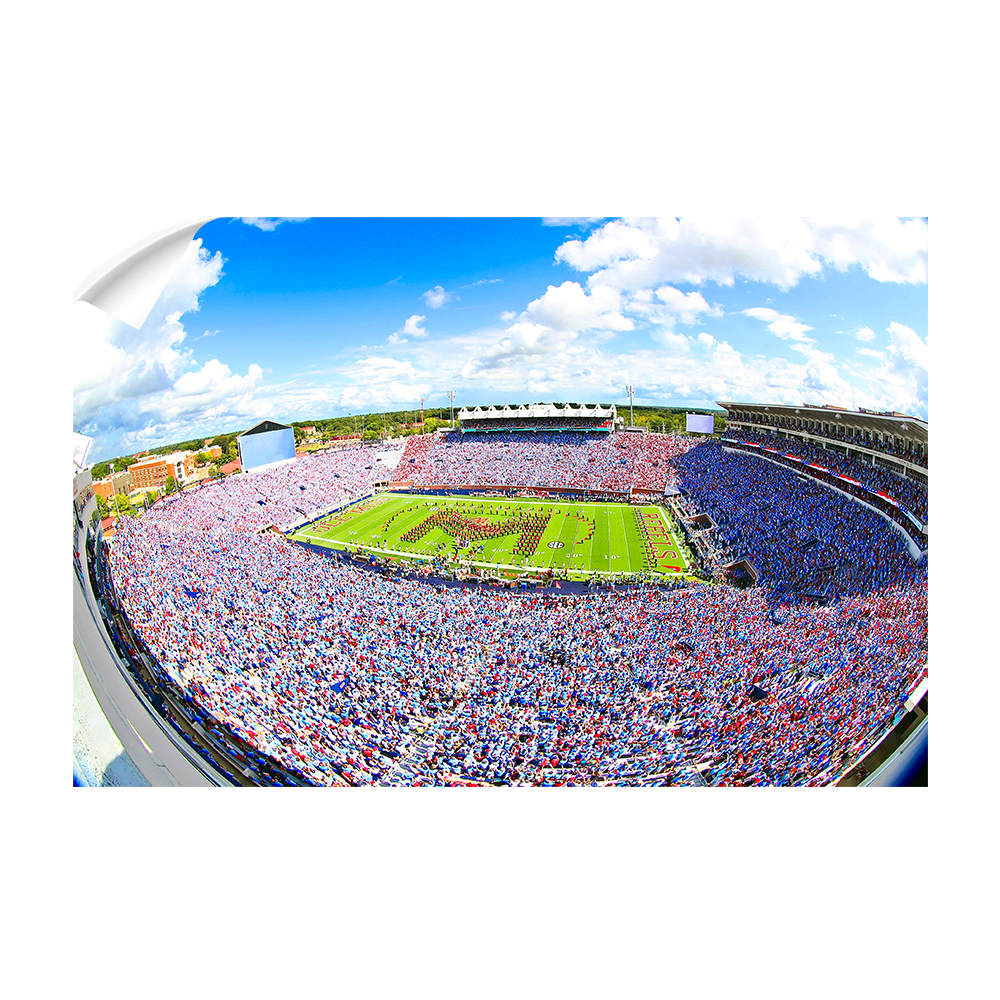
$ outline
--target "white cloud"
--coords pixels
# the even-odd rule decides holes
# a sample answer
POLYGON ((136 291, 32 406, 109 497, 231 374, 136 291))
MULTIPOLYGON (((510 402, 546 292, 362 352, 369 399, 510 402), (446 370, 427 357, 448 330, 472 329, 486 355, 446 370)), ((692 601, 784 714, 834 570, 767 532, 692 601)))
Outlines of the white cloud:
POLYGON ((665 282, 698 284, 709 281, 731 286, 737 277, 769 283, 788 290, 804 276, 818 276, 828 267, 840 272, 857 265, 878 281, 925 283, 927 276, 927 225, 923 220, 876 219, 872 220, 772 219, 665 219, 616 220, 606 223, 585 239, 568 240, 557 250, 556 259, 582 271, 592 271, 588 285, 609 285, 624 291, 646 288, 665 282))
MULTIPOLYGON (((661 328, 652 331, 650 335, 654 341, 661 344, 668 350, 675 353, 690 353, 692 346, 692 342, 690 338, 681 334, 673 332, 670 330, 661 328)), ((709 336, 705 334, 702 336, 709 336)))
POLYGON ((578 331, 592 329, 626 331, 634 328, 634 323, 621 314, 621 295, 615 290, 606 286, 596 286, 589 295, 577 282, 565 281, 559 287, 550 285, 544 295, 527 305, 526 313, 529 317, 555 329, 578 331))
POLYGON ((798 321, 794 316, 781 314, 773 309, 762 307, 756 307, 743 310, 743 314, 760 320, 768 324, 768 329, 781 339, 811 343, 812 339, 805 336, 805 332, 814 329, 809 326, 798 321))
POLYGON ((495 283, 502 283, 504 279, 496 278, 489 279, 481 279, 469 284, 459 286, 459 290, 462 290, 479 286, 479 285, 495 283))
POLYGON ((704 313, 710 316, 719 317, 723 315, 723 310, 716 306, 710 306, 699 292, 695 291, 686 293, 667 284, 656 289, 655 296, 684 324, 691 325, 697 321, 700 314, 704 313))
POLYGON ((341 374, 349 378, 352 384, 340 390, 337 400, 338 405, 347 410, 359 411, 367 407, 378 406, 388 407, 395 404, 411 404, 422 398, 427 398, 431 390, 431 372, 418 370, 409 360, 401 360, 390 357, 366 357, 341 370, 341 374))
POLYGON ((502 371, 508 376, 526 363, 537 365, 538 359, 558 354, 566 350, 577 335, 570 331, 557 331, 545 325, 519 321, 506 329, 506 335, 488 346, 484 346, 463 365, 462 375, 467 378, 476 378, 502 371))
POLYGON ((927 415, 928 368, 928 345, 913 329, 893 321, 887 329, 890 343, 887 351, 876 351, 859 347, 856 353, 872 358, 880 364, 867 368, 856 365, 850 365, 851 374, 867 382, 873 402, 858 404, 878 409, 892 409, 926 419, 927 415))
POLYGON ((172 388, 178 396, 220 397, 251 390, 261 381, 263 371, 258 365, 250 364, 247 375, 242 377, 231 372, 228 366, 216 359, 212 359, 203 365, 199 371, 186 373, 179 378, 172 388))
POLYGON ((419 296, 429 308, 440 308, 448 301, 453 298, 453 294, 446 291, 442 286, 438 285, 419 296))
POLYGON ((309 217, 241 217, 240 221, 245 224, 253 226, 263 231, 269 232, 274 230, 278 226, 285 222, 298 222, 307 221, 309 217))
POLYGON ((875 332, 868 327, 863 327, 855 333, 855 337, 858 341, 865 342, 870 342, 875 340, 876 336, 875 332))
MULTIPOLYGON (((759 318, 777 326, 801 360, 741 353, 729 340, 718 339, 704 330, 688 337, 662 327, 649 332, 656 348, 637 348, 617 354, 605 351, 606 335, 601 331, 559 330, 524 318, 503 330, 485 330, 415 346, 421 369, 434 373, 429 380, 435 393, 454 387, 471 389, 481 401, 521 398, 526 391, 537 398, 622 399, 625 385, 632 383, 643 402, 706 404, 722 398, 745 398, 787 403, 833 403, 851 408, 900 409, 921 415, 919 398, 911 405, 914 394, 899 372, 859 368, 860 358, 842 363, 804 335, 797 320, 772 310, 759 318)), ((897 324, 890 334, 897 345, 893 364, 910 366, 921 357, 921 339, 897 324)))
POLYGON ((509 322, 515 319, 518 314, 514 311, 505 311, 500 314, 501 320, 505 322, 509 322))
POLYGON ((856 390, 839 372, 834 363, 834 356, 803 344, 797 344, 792 346, 805 355, 807 359, 802 385, 804 392, 804 401, 812 402, 850 400, 856 395, 856 390))
POLYGON ((414 314, 409 317, 400 329, 389 335, 387 342, 392 345, 396 345, 409 342, 409 338, 421 339, 428 337, 428 331, 419 325, 426 320, 426 316, 414 314))
POLYGON ((428 331, 419 325, 426 320, 425 316, 413 314, 405 322, 402 332, 407 335, 417 338, 422 338, 428 336, 428 331))
POLYGON ((928 365, 928 352, 927 345, 913 329, 892 321, 887 329, 891 340, 890 352, 894 359, 898 369, 907 371, 920 369, 926 372, 928 365))
POLYGON ((191 350, 183 345, 187 334, 180 317, 198 310, 201 292, 219 282, 224 262, 220 253, 210 254, 199 239, 191 243, 142 327, 136 330, 83 303, 76 307, 77 333, 73 340, 76 355, 74 359, 74 426, 82 432, 95 437, 95 455, 104 449, 102 436, 114 431, 120 436, 135 435, 140 429, 167 423, 177 406, 175 384, 196 364, 191 350))
POLYGON ((596 223, 603 222, 605 217, 546 217, 542 219, 542 225, 551 227, 573 228, 577 227, 585 229, 589 228, 596 223))

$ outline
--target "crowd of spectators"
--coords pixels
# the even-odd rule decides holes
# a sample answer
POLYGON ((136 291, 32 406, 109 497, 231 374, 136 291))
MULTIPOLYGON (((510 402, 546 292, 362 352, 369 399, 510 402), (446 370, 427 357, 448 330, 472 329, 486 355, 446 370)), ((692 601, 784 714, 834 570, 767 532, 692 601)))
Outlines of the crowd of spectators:
MULTIPOLYGON (((819 437, 827 438, 833 441, 864 448, 900 459, 922 468, 928 468, 928 460, 926 452, 922 455, 896 443, 895 439, 880 439, 870 432, 866 438, 864 430, 840 424, 834 424, 835 431, 831 432, 824 431, 817 428, 807 429, 807 433, 819 437)), ((760 426, 763 433, 774 439, 766 429, 776 426, 768 420, 742 414, 738 419, 740 423, 748 423, 760 426)), ((736 427, 730 424, 730 431, 743 432, 744 427, 736 427)), ((789 430, 805 430, 802 428, 788 427, 789 430)))
POLYGON ((725 436, 775 449, 829 469, 835 472, 855 479, 872 489, 886 493, 926 524, 928 519, 928 488, 926 483, 913 478, 904 478, 878 466, 872 465, 870 459, 853 457, 794 438, 781 438, 765 433, 758 433, 741 428, 733 428, 725 436))
POLYGON ((301 457, 292 463, 260 473, 244 474, 217 481, 206 480, 197 488, 166 498, 166 504, 170 506, 175 524, 203 529, 224 526, 241 530, 259 530, 273 525, 283 527, 301 520, 315 511, 347 501, 372 490, 375 477, 385 477, 385 471, 379 467, 375 448, 359 447, 301 457))
MULTIPOLYGON (((235 477, 157 507, 120 527, 110 556, 117 590, 130 620, 163 669, 194 703, 247 743, 318 784, 823 784, 837 779, 901 712, 902 701, 926 673, 926 570, 909 559, 898 533, 865 508, 779 468, 710 443, 673 454, 668 473, 764 571, 766 586, 750 590, 699 585, 668 591, 647 587, 566 596, 459 587, 382 575, 338 562, 258 530, 301 493, 325 499, 352 484, 361 494, 371 480, 364 453, 340 453, 344 466, 300 462, 288 476, 235 477), (804 575, 828 565, 840 567, 825 607, 793 600, 804 575), (783 586, 789 599, 774 600, 783 586)), ((650 439, 620 435, 622 442, 594 461, 605 481, 617 482, 617 459, 633 463, 670 449, 641 451, 650 439)), ((573 450, 544 464, 547 471, 584 468, 573 450)), ((501 458, 502 468, 524 472, 534 457, 524 452, 501 458)), ((427 445, 425 456, 442 449, 455 469, 461 466, 448 439, 427 445)), ((481 468, 500 474, 480 455, 481 468)))
POLYGON ((696 444, 693 438, 622 432, 608 437, 574 432, 526 434, 515 432, 499 432, 472 436, 455 433, 410 438, 394 475, 397 481, 411 481, 414 485, 461 484, 513 487, 545 486, 627 492, 632 486, 660 491, 676 487, 676 474, 671 461, 696 444))
POLYGON ((718 554, 716 563, 747 558, 761 575, 760 583, 781 600, 799 594, 832 598, 872 591, 895 585, 913 586, 926 578, 926 563, 912 560, 902 536, 873 511, 821 485, 805 481, 787 469, 743 453, 724 451, 717 442, 706 443, 678 459, 688 507, 709 514, 715 525, 711 533, 718 554))

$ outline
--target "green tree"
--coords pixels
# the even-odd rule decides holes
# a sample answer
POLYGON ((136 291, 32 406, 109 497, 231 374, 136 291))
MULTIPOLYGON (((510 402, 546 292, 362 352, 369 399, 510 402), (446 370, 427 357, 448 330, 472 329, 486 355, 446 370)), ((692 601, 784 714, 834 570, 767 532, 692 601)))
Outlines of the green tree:
POLYGON ((165 493, 168 495, 176 491, 177 487, 177 480, 172 476, 168 476, 165 481, 165 493))
POLYGON ((217 464, 210 465, 209 474, 209 478, 213 479, 217 479, 222 477, 222 473, 217 464))
POLYGON ((93 466, 91 470, 92 477, 94 480, 106 478, 109 475, 111 463, 109 462, 102 462, 93 466))
POLYGON ((147 505, 151 506, 155 502, 158 497, 158 493, 154 491, 146 491, 145 497, 147 505))
POLYGON ((96 496, 97 510, 102 521, 109 516, 109 507, 107 499, 103 496, 98 494, 96 496))

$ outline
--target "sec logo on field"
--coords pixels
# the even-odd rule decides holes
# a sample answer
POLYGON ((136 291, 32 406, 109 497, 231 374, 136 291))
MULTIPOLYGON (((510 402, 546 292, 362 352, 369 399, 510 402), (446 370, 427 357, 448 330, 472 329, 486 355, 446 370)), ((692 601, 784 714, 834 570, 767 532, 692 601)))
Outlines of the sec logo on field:
POLYGON ((556 540, 557 541, 552 541, 548 543, 548 547, 552 549, 556 549, 564 547, 564 542, 556 540))

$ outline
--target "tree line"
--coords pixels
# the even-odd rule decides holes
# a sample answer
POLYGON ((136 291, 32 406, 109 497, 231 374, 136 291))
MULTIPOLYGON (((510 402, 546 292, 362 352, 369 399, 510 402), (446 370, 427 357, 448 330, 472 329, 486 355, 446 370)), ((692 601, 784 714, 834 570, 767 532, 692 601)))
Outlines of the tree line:
MULTIPOLYGON (((425 408, 423 427, 412 425, 420 423, 420 408, 324 418, 305 419, 291 422, 297 448, 308 443, 309 437, 304 428, 315 427, 318 442, 356 436, 367 442, 377 441, 385 437, 397 438, 422 433, 430 433, 450 426, 449 407, 425 408)), ((716 432, 724 431, 726 423, 723 411, 674 407, 634 406, 634 425, 668 433, 684 432, 686 412, 694 412, 714 415, 716 432)), ((213 470, 238 459, 237 437, 244 432, 240 430, 178 442, 149 449, 149 455, 163 455, 178 451, 203 451, 206 439, 222 448, 222 457, 213 463, 213 470)), ((136 462, 138 456, 134 454, 96 463, 91 470, 94 479, 104 478, 112 472, 123 471, 136 462)), ((619 405, 617 414, 629 423, 629 409, 627 405, 619 405)), ((199 454, 196 464, 202 464, 207 455, 199 454)))
POLYGON ((152 448, 145 452, 122 456, 95 464, 91 470, 92 478, 101 480, 114 472, 125 471, 141 457, 148 455, 164 455, 179 451, 197 451, 196 464, 203 464, 209 461, 213 462, 213 469, 238 459, 237 437, 243 431, 235 431, 208 437, 203 437, 152 448), (214 461, 205 449, 205 440, 211 440, 213 446, 219 446, 222 450, 222 457, 214 461))

